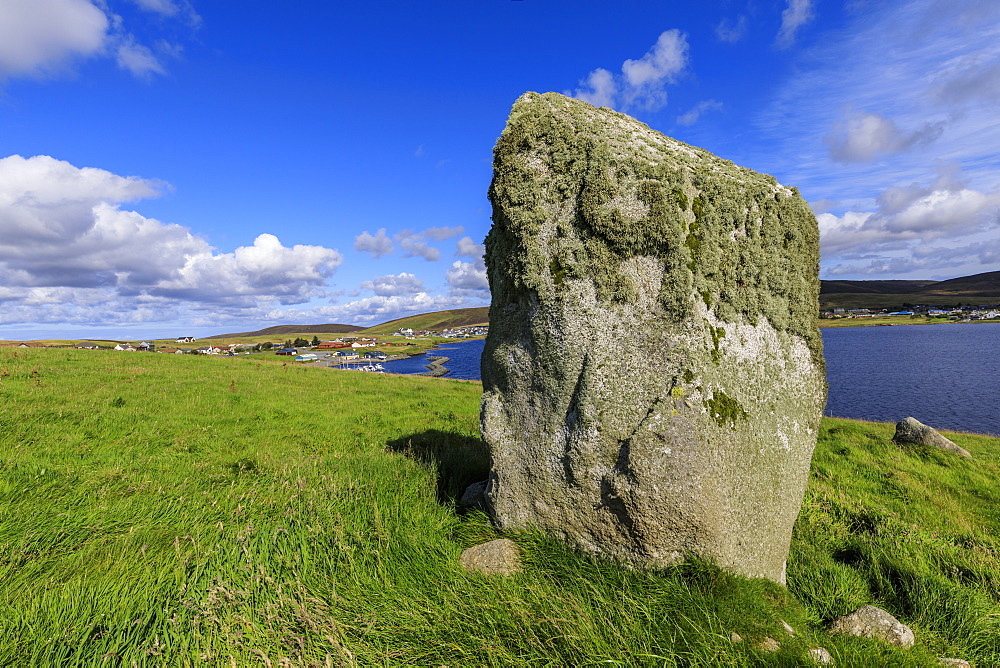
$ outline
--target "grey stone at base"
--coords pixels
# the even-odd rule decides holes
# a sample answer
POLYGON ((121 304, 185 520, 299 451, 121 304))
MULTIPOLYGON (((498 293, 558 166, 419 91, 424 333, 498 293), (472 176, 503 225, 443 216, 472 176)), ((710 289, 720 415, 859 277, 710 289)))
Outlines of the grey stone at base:
POLYGON ((511 539, 498 539, 468 548, 461 554, 460 561, 463 568, 470 572, 477 572, 489 575, 509 575, 521 571, 520 556, 520 549, 511 539))
POLYGON ((888 643, 902 647, 911 647, 914 643, 914 635, 911 629, 898 621, 895 617, 886 611, 874 606, 864 606, 851 613, 833 621, 829 628, 829 633, 857 636, 882 640, 888 643))

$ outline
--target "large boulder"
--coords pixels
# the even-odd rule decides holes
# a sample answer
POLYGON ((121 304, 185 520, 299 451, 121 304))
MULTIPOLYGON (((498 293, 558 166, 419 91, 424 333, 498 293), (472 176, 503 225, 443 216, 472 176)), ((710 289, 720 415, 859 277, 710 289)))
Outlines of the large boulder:
POLYGON ((970 453, 942 435, 937 431, 912 417, 907 417, 897 423, 893 441, 897 444, 913 444, 933 447, 951 452, 967 458, 973 457, 970 453))
POLYGON ((631 117, 559 95, 527 93, 517 101, 494 151, 493 226, 486 240, 486 261, 491 289, 490 329, 482 359, 483 397, 480 425, 493 459, 486 497, 500 528, 537 527, 583 550, 638 565, 665 566, 696 554, 743 574, 783 582, 792 525, 799 511, 825 398, 824 368, 818 327, 818 231, 814 216, 798 193, 775 180, 659 134, 631 117))

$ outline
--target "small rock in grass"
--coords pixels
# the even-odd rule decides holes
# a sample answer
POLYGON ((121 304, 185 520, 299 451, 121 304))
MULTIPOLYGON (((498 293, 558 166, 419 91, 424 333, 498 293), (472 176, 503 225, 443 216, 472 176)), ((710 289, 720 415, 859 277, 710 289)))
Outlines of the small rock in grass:
POLYGON ((940 657, 938 660, 939 664, 944 666, 948 666, 956 668, 971 668, 971 664, 963 659, 940 657))
POLYGON ((780 644, 774 639, 769 637, 765 637, 757 646, 760 650, 772 653, 778 651, 780 648, 780 644))
POLYGON ((787 634, 791 636, 795 636, 795 632, 793 628, 788 623, 783 620, 779 620, 783 628, 787 634))
POLYGON ((829 651, 822 647, 809 649, 808 656, 814 663, 822 665, 832 665, 835 663, 833 658, 829 651))
POLYGON ((734 643, 741 643, 743 642, 743 638, 737 633, 736 632, 732 632, 730 636, 730 641, 734 643))
POLYGON ((505 575, 516 573, 521 570, 520 557, 520 551, 516 543, 508 539, 499 539, 468 548, 461 554, 460 561, 463 568, 470 572, 505 575))
POLYGON ((897 444, 914 444, 930 446, 955 453, 967 458, 972 458, 971 454, 942 435, 933 428, 923 424, 912 417, 906 417, 897 424, 893 442, 897 444))
POLYGON ((902 647, 911 647, 914 643, 914 635, 911 629, 901 623, 889 613, 875 606, 865 606, 833 621, 829 628, 829 633, 848 635, 878 639, 902 647))
POLYGON ((487 481, 485 480, 480 482, 474 483, 468 486, 459 501, 459 505, 469 507, 479 507, 484 506, 487 481))

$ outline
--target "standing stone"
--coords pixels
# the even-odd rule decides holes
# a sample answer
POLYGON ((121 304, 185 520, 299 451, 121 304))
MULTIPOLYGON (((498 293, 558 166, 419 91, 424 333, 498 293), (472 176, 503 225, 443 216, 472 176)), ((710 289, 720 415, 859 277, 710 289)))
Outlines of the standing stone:
POLYGON ((583 550, 638 565, 665 566, 697 554, 742 574, 783 582, 792 525, 800 508, 825 397, 824 368, 818 327, 818 231, 814 216, 794 188, 662 135, 628 116, 556 94, 526 93, 516 103, 494 152, 493 226, 486 240, 486 260, 491 290, 490 328, 482 360, 482 432, 493 456, 487 496, 499 528, 537 527, 583 550))

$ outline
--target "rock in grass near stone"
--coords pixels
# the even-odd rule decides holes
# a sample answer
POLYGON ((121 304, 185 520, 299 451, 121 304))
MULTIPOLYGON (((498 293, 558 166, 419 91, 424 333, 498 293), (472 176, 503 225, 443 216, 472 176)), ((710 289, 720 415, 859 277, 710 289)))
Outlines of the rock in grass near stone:
POLYGON ((800 507, 825 397, 824 369, 818 327, 818 230, 811 211, 795 190, 701 150, 663 136, 630 117, 556 94, 527 93, 517 101, 494 152, 493 225, 486 241, 486 261, 492 294, 490 329, 482 359, 484 393, 480 423, 493 460, 487 494, 496 523, 503 528, 537 527, 583 550, 638 565, 667 566, 695 553, 739 573, 783 582, 792 525, 800 507))
POLYGON ((807 654, 809 658, 813 663, 821 665, 834 665, 835 661, 829 651, 822 647, 818 647, 809 650, 807 654))
POLYGON ((460 563, 467 571, 484 573, 490 575, 509 575, 521 571, 520 551, 517 545, 509 539, 498 539, 465 549, 460 557, 460 563))
POLYGON ((955 453, 967 458, 973 457, 970 453, 942 435, 934 429, 924 424, 912 417, 907 417, 897 423, 893 442, 897 444, 913 444, 930 446, 955 453))
POLYGON ((487 481, 480 481, 469 485, 464 492, 459 502, 459 506, 476 508, 477 507, 483 507, 485 503, 485 492, 487 485, 487 481))
POLYGON ((830 633, 856 636, 879 639, 891 644, 903 647, 911 647, 914 643, 914 635, 911 629, 897 620, 893 615, 875 606, 864 606, 857 610, 833 621, 828 629, 830 633))

